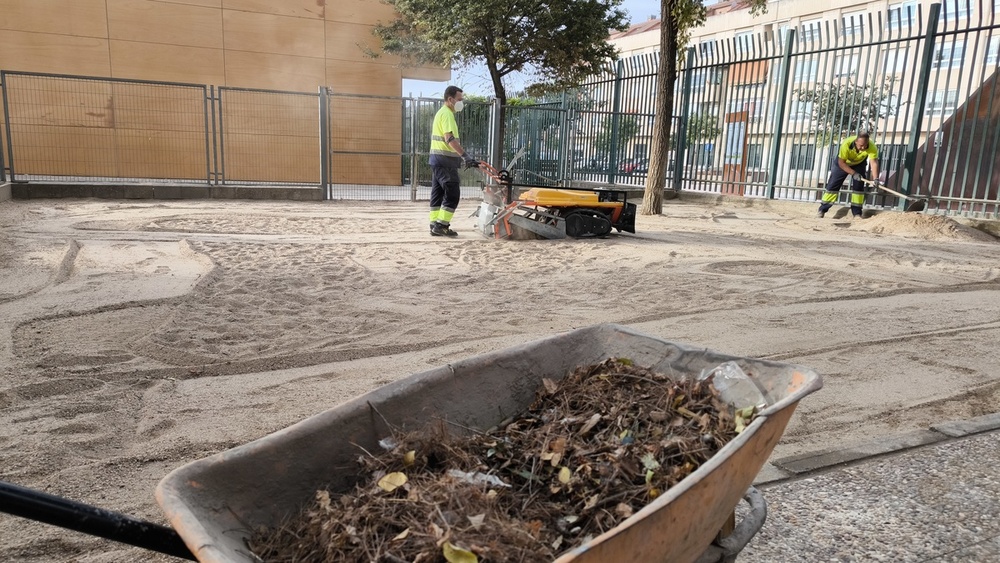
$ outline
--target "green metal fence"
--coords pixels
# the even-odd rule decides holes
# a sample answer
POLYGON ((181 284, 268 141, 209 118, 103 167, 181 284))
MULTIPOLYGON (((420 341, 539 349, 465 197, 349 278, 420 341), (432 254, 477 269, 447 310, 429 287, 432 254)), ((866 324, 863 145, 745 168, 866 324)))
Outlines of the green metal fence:
MULTIPOLYGON (((680 158, 680 187, 684 190, 806 201, 817 200, 826 184, 839 142, 859 129, 869 129, 880 150, 880 177, 884 184, 903 193, 930 197, 928 212, 989 216, 999 215, 1000 89, 996 88, 1000 26, 996 16, 999 0, 952 0, 944 5, 935 4, 925 13, 919 4, 904 4, 881 13, 872 12, 791 28, 779 25, 760 33, 692 45, 680 68, 676 83, 674 111, 675 119, 671 163, 680 158)), ((619 62, 569 96, 576 116, 570 153, 580 158, 572 169, 572 180, 630 184, 644 184, 655 94, 656 55, 642 55, 619 62)), ((882 207, 903 206, 899 197, 872 193, 867 204, 882 207)))

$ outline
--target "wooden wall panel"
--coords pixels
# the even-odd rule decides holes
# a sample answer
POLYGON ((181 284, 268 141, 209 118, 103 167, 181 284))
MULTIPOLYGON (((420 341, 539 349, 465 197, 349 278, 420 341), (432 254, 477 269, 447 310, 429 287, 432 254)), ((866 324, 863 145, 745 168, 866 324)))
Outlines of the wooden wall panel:
POLYGON ((272 136, 290 136, 312 138, 319 138, 319 121, 318 96, 303 96, 234 91, 221 91, 223 128, 228 132, 272 136))
POLYGON ((111 40, 111 58, 115 78, 129 78, 202 84, 224 84, 225 76, 223 50, 215 49, 111 40))
POLYGON ((394 65, 399 63, 399 57, 395 55, 382 54, 377 59, 369 58, 362 49, 369 48, 381 53, 381 43, 372 33, 372 26, 329 21, 326 24, 326 48, 325 55, 327 59, 362 62, 394 65))
POLYGON ((332 96, 331 101, 331 145, 334 150, 354 150, 359 151, 374 150, 380 152, 397 152, 401 150, 402 130, 402 108, 400 100, 385 100, 369 98, 332 96))
POLYGON ((377 0, 328 0, 325 15, 327 21, 335 21, 368 25, 374 25, 378 23, 389 23, 396 18, 395 12, 391 5, 377 0))
POLYGON ((271 0, 222 0, 224 9, 297 17, 323 19, 326 9, 324 0, 283 0, 279 1, 271 0))
POLYGON ((4 70, 15 70, 35 72, 106 76, 110 73, 111 66, 107 40, 99 38, 0 30, 0 67, 4 70))
POLYGON ((31 127, 59 126, 72 127, 92 127, 105 128, 114 126, 112 103, 112 85, 105 81, 66 79, 15 75, 8 76, 7 93, 12 123, 26 126, 30 132, 31 127))
POLYGON ((0 29, 29 32, 38 32, 90 37, 107 38, 107 22, 105 0, 0 0, 0 29))
POLYGON ((109 35, 110 40, 123 40, 186 46, 204 47, 221 49, 223 45, 222 36, 222 12, 218 9, 146 0, 107 0, 109 35))
POLYGON ((222 0, 150 0, 156 2, 190 5, 197 6, 215 8, 222 8, 222 0))
POLYGON ((332 160, 331 173, 331 183, 338 184, 383 185, 398 186, 402 184, 401 168, 403 160, 398 156, 377 156, 365 155, 361 158, 357 155, 334 155, 332 160))
POLYGON ((122 130, 147 130, 157 134, 169 132, 195 132, 203 135, 206 128, 206 121, 211 118, 205 115, 205 91, 200 88, 186 88, 180 87, 114 83, 112 105, 115 126, 122 130))
POLYGON ((117 176, 118 170, 114 159, 115 151, 114 129, 106 128, 51 126, 42 127, 32 126, 12 126, 15 170, 17 174, 59 175, 80 176, 117 176))
POLYGON ((327 60, 327 66, 326 81, 333 91, 338 93, 359 94, 375 94, 389 96, 401 96, 402 85, 400 69, 389 65, 353 62, 347 61, 327 60))
POLYGON ((225 63, 226 85, 233 87, 246 87, 307 92, 317 92, 320 85, 325 85, 325 62, 323 58, 300 57, 285 55, 262 53, 251 53, 231 50, 226 52, 225 63))
POLYGON ((198 179, 207 179, 206 161, 207 157, 204 132, 191 132, 140 130, 119 130, 116 134, 116 155, 120 173, 126 177, 147 178, 198 179))
POLYGON ((296 18, 256 13, 225 10, 223 17, 226 50, 270 53, 308 57, 321 56, 325 49, 324 32, 324 22, 317 19, 296 18))
POLYGON ((313 183, 320 184, 320 151, 318 135, 312 138, 281 136, 241 135, 225 134, 225 176, 227 181, 259 181, 313 183))

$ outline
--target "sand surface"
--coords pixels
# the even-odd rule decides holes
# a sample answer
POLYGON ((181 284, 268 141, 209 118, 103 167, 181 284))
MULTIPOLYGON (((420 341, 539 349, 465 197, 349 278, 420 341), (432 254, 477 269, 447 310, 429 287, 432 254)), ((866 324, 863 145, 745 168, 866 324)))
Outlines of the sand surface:
MULTIPOLYGON (((457 240, 428 237, 424 204, 390 203, 120 202, 62 200, 0 203, 0 479, 159 522, 164 519, 152 496, 155 485, 169 471, 185 463, 253 440, 393 380, 449 361, 598 322, 618 322, 670 340, 714 348, 727 353, 788 361, 813 367, 825 377, 825 388, 803 401, 774 455, 780 457, 995 411, 1000 403, 1000 242, 943 217, 888 212, 862 221, 840 218, 814 219, 812 206, 731 206, 667 201, 663 216, 638 218, 637 235, 616 235, 604 240, 492 241, 472 233, 471 203, 464 202, 456 217, 457 240)), ((102 562, 170 559, 31 521, 0 515, 0 560, 102 562)))

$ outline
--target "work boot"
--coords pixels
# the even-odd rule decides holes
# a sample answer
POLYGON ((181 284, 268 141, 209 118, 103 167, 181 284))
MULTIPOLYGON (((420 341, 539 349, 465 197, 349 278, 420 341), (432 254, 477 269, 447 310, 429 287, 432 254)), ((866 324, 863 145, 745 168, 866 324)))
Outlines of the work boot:
POLYGON ((458 235, 458 233, 450 229, 449 226, 440 223, 436 223, 431 226, 431 232, 430 230, 432 236, 443 236, 454 237, 458 235))
POLYGON ((821 218, 820 219, 824 218, 826 212, 823 210, 819 210, 817 214, 817 218, 821 218))

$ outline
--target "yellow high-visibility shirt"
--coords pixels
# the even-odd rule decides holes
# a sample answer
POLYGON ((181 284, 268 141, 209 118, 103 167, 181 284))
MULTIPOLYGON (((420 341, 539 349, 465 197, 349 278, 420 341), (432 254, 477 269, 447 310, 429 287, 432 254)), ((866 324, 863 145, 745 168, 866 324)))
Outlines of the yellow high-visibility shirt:
POLYGON ((839 150, 838 157, 843 160, 850 166, 858 165, 867 158, 878 159, 878 149, 874 142, 869 141, 867 148, 861 151, 857 150, 855 144, 857 136, 853 136, 847 138, 841 145, 839 150))
POLYGON ((435 115, 432 128, 430 154, 430 164, 457 167, 461 166, 462 161, 458 153, 446 141, 446 135, 450 133, 456 140, 460 137, 454 111, 447 106, 442 106, 435 115))

